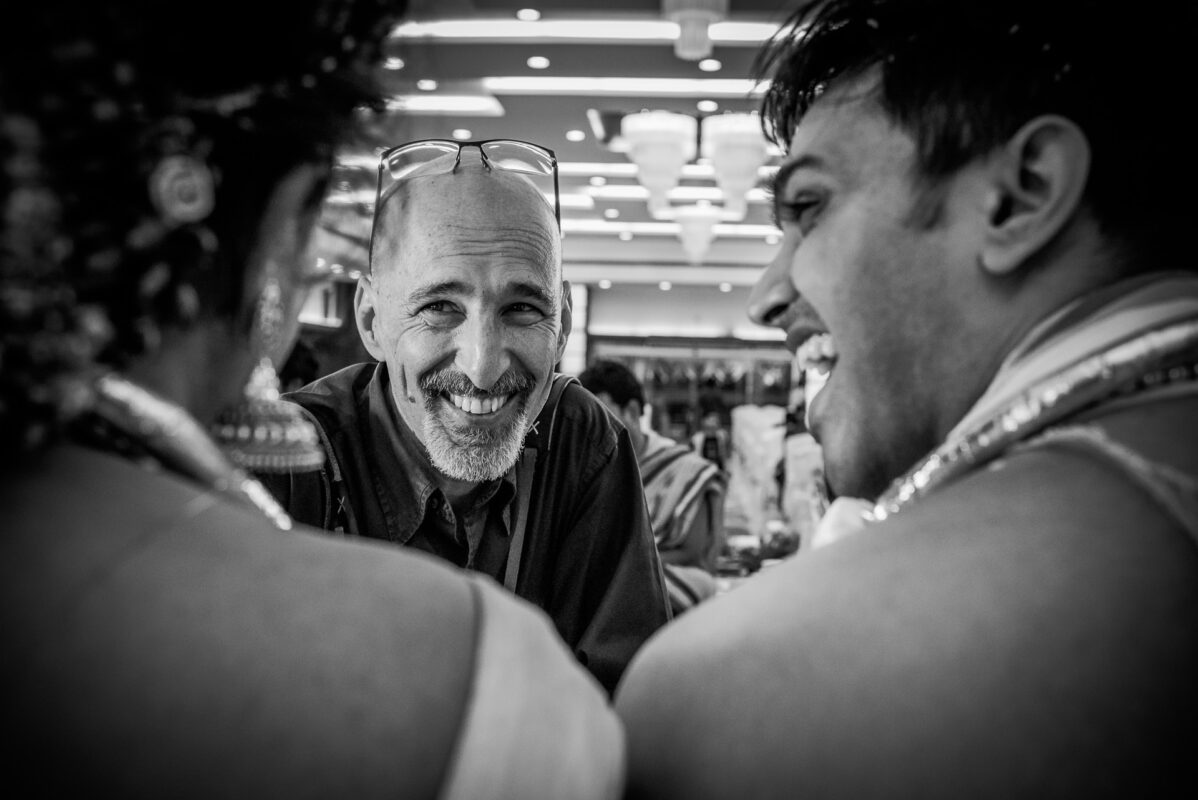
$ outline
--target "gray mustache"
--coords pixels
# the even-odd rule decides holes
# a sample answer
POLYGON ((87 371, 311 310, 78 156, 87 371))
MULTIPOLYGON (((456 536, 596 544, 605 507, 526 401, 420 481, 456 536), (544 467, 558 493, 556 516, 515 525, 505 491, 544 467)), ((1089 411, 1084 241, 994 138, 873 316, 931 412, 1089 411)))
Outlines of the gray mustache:
POLYGON ((420 378, 419 383, 422 390, 430 394, 448 393, 462 396, 482 398, 526 392, 535 385, 535 381, 531 375, 526 372, 510 369, 501 376, 489 390, 483 390, 474 385, 464 373, 454 369, 446 369, 426 374, 420 378))

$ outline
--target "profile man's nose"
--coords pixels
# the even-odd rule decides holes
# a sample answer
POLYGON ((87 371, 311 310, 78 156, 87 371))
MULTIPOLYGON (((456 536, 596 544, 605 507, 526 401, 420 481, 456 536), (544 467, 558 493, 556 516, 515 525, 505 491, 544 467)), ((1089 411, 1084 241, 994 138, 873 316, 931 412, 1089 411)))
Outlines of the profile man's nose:
POLYGON ((460 326, 459 332, 456 362, 459 369, 481 390, 489 390, 496 382, 511 367, 511 358, 500 331, 494 326, 481 321, 473 320, 460 326))
POLYGON ((752 321, 761 325, 776 325, 787 309, 799 296, 790 278, 788 267, 789 261, 784 251, 779 253, 763 272, 751 291, 747 309, 747 314, 752 321))

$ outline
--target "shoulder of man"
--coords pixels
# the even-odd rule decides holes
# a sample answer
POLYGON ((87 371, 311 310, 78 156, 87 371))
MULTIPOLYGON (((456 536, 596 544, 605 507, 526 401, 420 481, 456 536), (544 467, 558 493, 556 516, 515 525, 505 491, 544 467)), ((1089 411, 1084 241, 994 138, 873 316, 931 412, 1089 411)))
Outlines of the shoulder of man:
POLYGON ((589 452, 600 454, 607 459, 617 446, 620 429, 603 404, 589 392, 573 377, 559 374, 554 377, 554 383, 549 398, 534 424, 528 444, 546 453, 561 448, 574 455, 589 452))
POLYGON ((1182 750, 1198 743, 1198 730, 1191 725, 1180 738, 1171 720, 1198 716, 1198 553, 1189 537, 1152 497, 1102 461, 1059 447, 1026 451, 964 477, 868 530, 771 568, 718 602, 693 609, 642 650, 626 675, 616 703, 629 731, 634 791, 668 784, 702 798, 726 792, 817 784, 845 797, 884 793, 883 788, 929 797, 970 795, 1002 787, 1017 795, 1017 779, 1076 786, 1080 796, 1111 790, 1094 782, 1116 781, 1130 792, 1145 775, 1177 777, 1182 750), (745 736, 759 743, 755 763, 770 766, 755 773, 727 769, 718 759, 745 736), (670 731, 696 730, 703 747, 662 750, 670 731), (1047 764, 1062 766, 1058 773, 1034 772, 1047 764), (833 758, 820 745, 839 742, 833 758), (651 760, 637 757, 644 747, 655 754, 651 760))
POLYGON ((356 414, 356 404, 367 390, 367 386, 379 367, 379 363, 360 363, 345 367, 296 390, 282 395, 283 399, 293 402, 318 415, 322 424, 335 420, 349 418, 356 414))
POLYGON ((357 430, 358 408, 377 369, 377 364, 363 363, 349 366, 284 395, 283 399, 299 406, 307 420, 316 426, 319 440, 326 455, 326 462, 320 469, 279 474, 261 473, 256 476, 280 502, 296 522, 328 530, 348 532, 352 527, 344 495, 342 464, 347 455, 346 451, 357 447, 359 436, 357 430))

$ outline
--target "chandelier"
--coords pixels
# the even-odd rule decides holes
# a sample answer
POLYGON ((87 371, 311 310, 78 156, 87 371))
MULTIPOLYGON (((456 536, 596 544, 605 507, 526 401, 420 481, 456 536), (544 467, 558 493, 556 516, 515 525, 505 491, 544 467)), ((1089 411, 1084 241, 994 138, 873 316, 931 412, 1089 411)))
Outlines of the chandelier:
POLYGON ((693 263, 701 263, 714 237, 714 226, 718 221, 743 221, 747 212, 747 192, 756 185, 759 169, 768 159, 767 146, 757 114, 730 113, 705 117, 701 121, 690 115, 665 111, 644 111, 624 116, 621 122, 621 136, 627 144, 626 154, 637 166, 638 180, 648 193, 647 209, 655 219, 674 220, 679 223, 679 235, 688 259, 693 263), (684 166, 700 154, 710 165, 721 196, 722 206, 706 205, 670 206, 670 193, 678 184, 684 166))
POLYGON ((674 52, 679 59, 696 61, 709 57, 712 52, 712 43, 709 32, 709 25, 722 21, 728 14, 729 0, 662 0, 662 11, 665 18, 679 25, 679 36, 675 41, 674 52))

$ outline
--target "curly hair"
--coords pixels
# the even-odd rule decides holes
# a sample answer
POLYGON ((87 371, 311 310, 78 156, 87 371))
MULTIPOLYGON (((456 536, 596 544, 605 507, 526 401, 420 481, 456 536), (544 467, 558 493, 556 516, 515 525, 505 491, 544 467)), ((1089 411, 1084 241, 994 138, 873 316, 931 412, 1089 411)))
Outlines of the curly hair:
POLYGON ((327 163, 361 108, 381 107, 374 68, 387 32, 401 16, 404 4, 382 0, 293 0, 268 13, 247 13, 243 3, 215 0, 183 20, 176 5, 148 0, 41 0, 12 9, 0 35, 0 418, 0 437, 7 448, 33 446, 54 432, 76 403, 62 378, 98 363, 117 367, 156 347, 163 327, 186 326, 205 316, 229 316, 241 306, 245 267, 270 193, 285 173, 301 163, 327 163))
POLYGON ((1178 256, 1194 204, 1192 192, 1198 163, 1179 109, 1191 95, 1188 40, 1195 16, 1193 4, 1164 0, 1119 11, 1080 0, 1005 0, 995 3, 969 3, 958 0, 817 0, 802 4, 757 58, 753 69, 758 78, 773 78, 762 104, 763 128, 775 142, 787 146, 805 112, 832 83, 879 74, 875 98, 884 112, 916 141, 919 177, 928 186, 1004 143, 1027 121, 1040 114, 1058 114, 1076 122, 1089 140, 1093 161, 1083 201, 1107 234, 1129 252, 1155 263, 1178 256))

